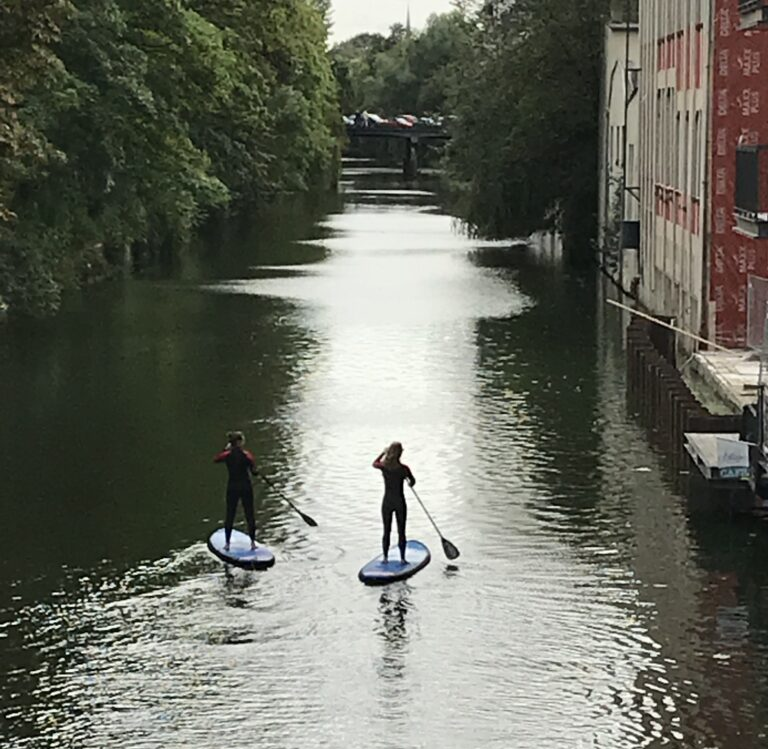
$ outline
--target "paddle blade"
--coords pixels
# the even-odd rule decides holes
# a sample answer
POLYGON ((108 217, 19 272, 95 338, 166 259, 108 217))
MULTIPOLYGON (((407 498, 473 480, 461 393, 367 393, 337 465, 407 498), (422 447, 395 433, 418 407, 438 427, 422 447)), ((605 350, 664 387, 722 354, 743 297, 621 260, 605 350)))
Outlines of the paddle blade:
POLYGON ((297 511, 302 518, 306 524, 312 527, 317 527, 317 522, 311 517, 302 512, 297 510, 297 511))
POLYGON ((460 553, 456 546, 446 539, 444 538, 441 539, 444 552, 446 556, 449 560, 453 560, 457 559, 460 555, 460 553))

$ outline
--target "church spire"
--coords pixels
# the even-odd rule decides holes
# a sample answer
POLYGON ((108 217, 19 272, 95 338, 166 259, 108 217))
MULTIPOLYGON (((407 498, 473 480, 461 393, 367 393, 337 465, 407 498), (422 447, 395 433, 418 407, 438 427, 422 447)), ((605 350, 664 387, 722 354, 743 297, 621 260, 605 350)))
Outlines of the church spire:
POLYGON ((411 35, 411 26, 410 7, 410 3, 407 4, 406 28, 406 34, 409 38, 411 35))

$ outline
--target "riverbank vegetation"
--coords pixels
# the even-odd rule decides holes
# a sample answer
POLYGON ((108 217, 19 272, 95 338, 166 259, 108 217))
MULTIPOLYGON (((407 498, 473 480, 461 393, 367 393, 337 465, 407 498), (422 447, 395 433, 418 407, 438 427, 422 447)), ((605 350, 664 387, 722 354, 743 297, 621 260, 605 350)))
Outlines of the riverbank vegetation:
POLYGON ((229 210, 285 192, 330 183, 336 172, 339 112, 336 87, 326 49, 328 0, 26 0, 0 4, 0 300, 14 311, 41 314, 55 310, 64 289, 104 276, 139 254, 171 253, 186 241, 197 224, 210 212, 229 210))
POLYGON ((599 77, 605 0, 492 0, 482 3, 458 0, 453 12, 433 17, 420 33, 395 25, 388 36, 365 33, 327 50, 329 0, 28 0, 0 4, 0 307, 38 315, 56 309, 64 289, 104 277, 146 256, 174 255, 207 215, 227 213, 285 192, 319 188, 332 182, 337 172, 341 110, 447 115, 453 139, 447 151, 446 172, 457 210, 474 232, 487 237, 526 236, 540 229, 557 229, 587 254, 594 220, 599 77))
POLYGON ((591 257, 590 240, 595 228, 599 79, 607 0, 492 0, 483 3, 457 2, 455 12, 432 18, 424 31, 411 34, 397 25, 388 37, 364 34, 336 46, 331 52, 346 114, 367 109, 385 114, 440 112, 450 116, 452 139, 445 164, 457 212, 478 235, 498 238, 527 236, 539 230, 558 229, 583 258, 591 257))
POLYGON ((590 239, 594 232, 597 197, 597 155, 600 76, 603 32, 608 3, 604 0, 517 0, 513 3, 500 1, 487 3, 474 17, 472 43, 462 65, 462 75, 453 97, 457 121, 450 150, 449 170, 458 195, 459 212, 481 235, 493 237, 526 236, 538 230, 553 229, 561 231, 565 241, 583 260, 591 257, 590 239))

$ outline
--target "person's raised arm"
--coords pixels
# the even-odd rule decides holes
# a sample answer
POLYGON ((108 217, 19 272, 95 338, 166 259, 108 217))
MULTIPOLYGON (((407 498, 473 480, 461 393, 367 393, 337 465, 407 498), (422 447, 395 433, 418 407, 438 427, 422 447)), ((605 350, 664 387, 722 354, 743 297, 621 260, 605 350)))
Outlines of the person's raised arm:
POLYGON ((372 466, 376 469, 381 469, 384 467, 382 462, 381 462, 386 452, 386 449, 379 454, 373 462, 372 466))

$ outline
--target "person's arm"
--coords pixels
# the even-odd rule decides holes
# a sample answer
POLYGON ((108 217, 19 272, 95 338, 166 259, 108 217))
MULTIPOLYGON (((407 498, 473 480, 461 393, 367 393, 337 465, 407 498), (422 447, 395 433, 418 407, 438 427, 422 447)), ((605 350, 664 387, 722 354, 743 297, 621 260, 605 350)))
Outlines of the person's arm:
POLYGON ((373 462, 372 466, 376 469, 381 469, 384 467, 382 462, 381 461, 384 456, 386 452, 387 451, 382 451, 376 458, 373 462))
POLYGON ((403 464, 403 468, 405 469, 406 474, 406 478, 410 486, 412 487, 415 485, 416 481, 411 470, 408 466, 403 464))
POLYGON ((218 453, 214 458, 214 462, 217 463, 224 462, 230 453, 230 449, 226 449, 218 453))
POLYGON ((244 450, 243 452, 248 462, 251 474, 255 475, 259 475, 258 470, 255 465, 255 459, 252 453, 248 450, 244 450))

